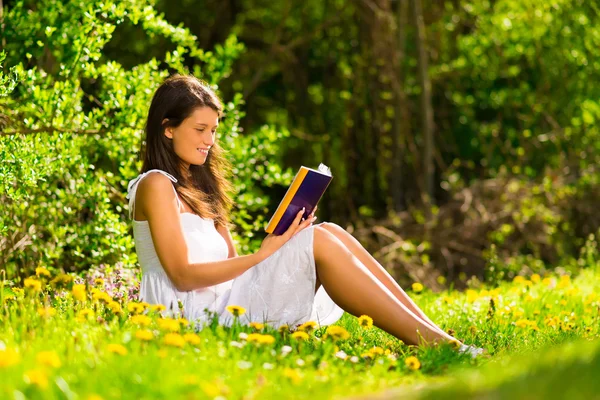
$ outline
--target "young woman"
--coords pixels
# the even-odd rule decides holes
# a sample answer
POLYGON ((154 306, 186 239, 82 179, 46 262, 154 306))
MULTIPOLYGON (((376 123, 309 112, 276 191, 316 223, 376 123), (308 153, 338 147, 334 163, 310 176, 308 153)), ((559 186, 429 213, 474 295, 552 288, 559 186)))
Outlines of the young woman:
MULTIPOLYGON (((219 323, 229 324, 232 316, 225 310, 229 304, 244 307, 243 321, 266 322, 276 327, 282 324, 292 326, 311 320, 325 326, 336 322, 345 311, 355 316, 369 315, 377 326, 409 344, 417 344, 455 340, 436 325, 424 314, 385 270, 362 246, 354 237, 335 224, 327 222, 314 225, 314 212, 304 221, 301 212, 284 235, 267 235, 257 253, 238 256, 229 231, 229 211, 232 201, 230 194, 232 187, 226 178, 231 166, 225 157, 216 135, 223 107, 217 96, 208 86, 191 76, 175 75, 165 81, 157 90, 153 98, 146 123, 142 173, 128 184, 128 196, 136 248, 143 274, 140 292, 144 301, 165 306, 200 324, 210 319, 210 313, 219 315, 219 323)), ((478 349, 462 345, 463 351, 473 352, 478 349)))

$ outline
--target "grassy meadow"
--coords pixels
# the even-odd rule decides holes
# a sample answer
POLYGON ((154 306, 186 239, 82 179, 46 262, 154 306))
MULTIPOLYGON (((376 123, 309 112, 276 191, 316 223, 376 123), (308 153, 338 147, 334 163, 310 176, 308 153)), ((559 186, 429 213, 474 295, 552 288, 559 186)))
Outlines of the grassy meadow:
MULTIPOLYGON (((558 275, 518 277, 497 287, 480 286, 463 292, 453 291, 434 293, 417 283, 407 290, 436 322, 466 343, 484 347, 488 355, 474 359, 457 352, 451 343, 422 349, 408 346, 372 325, 369 316, 357 318, 347 314, 334 326, 320 327, 310 322, 298 327, 241 326, 224 327, 214 323, 197 333, 188 320, 162 317, 161 307, 137 302, 126 275, 107 268, 83 278, 62 274, 55 275, 42 267, 19 288, 5 285, 0 292, 0 398, 67 399, 160 398, 213 399, 366 397, 371 398, 470 398, 594 398, 600 388, 595 377, 600 374, 600 346, 598 325, 600 269, 591 265, 576 276, 558 275)), ((230 308, 231 313, 242 313, 243 309, 230 308)))

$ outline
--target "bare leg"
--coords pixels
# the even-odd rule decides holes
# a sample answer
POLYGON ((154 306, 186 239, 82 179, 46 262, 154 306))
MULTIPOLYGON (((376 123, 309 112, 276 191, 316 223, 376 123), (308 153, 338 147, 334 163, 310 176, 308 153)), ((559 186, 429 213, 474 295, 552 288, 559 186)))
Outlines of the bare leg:
MULTIPOLYGON (((443 330, 427 317, 427 316, 414 302, 373 256, 362 246, 360 242, 349 233, 338 225, 334 223, 326 222, 318 225, 326 229, 338 238, 360 261, 364 265, 389 289, 391 293, 407 307, 411 311, 427 323, 434 329, 443 332, 443 330)), ((320 285, 320 281, 317 281, 317 290, 320 285)))
POLYGON ((314 243, 313 247, 318 277, 332 299, 347 312, 355 316, 366 314, 372 318, 375 325, 408 344, 418 345, 423 342, 430 343, 440 341, 451 341, 455 339, 444 332, 434 328, 417 316, 392 294, 390 290, 371 273, 369 269, 333 234, 321 226, 314 226, 314 243))

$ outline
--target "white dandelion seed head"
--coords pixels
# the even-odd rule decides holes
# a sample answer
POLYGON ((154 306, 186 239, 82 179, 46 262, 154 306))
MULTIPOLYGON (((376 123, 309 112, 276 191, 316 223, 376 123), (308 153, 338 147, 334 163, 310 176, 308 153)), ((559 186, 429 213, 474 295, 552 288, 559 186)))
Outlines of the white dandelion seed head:
POLYGON ((243 369, 248 369, 252 367, 253 363, 251 362, 242 360, 237 363, 238 368, 243 369))
POLYGON ((341 350, 336 353, 335 354, 336 357, 341 359, 345 361, 348 356, 344 351, 341 350))
POLYGON ((305 361, 302 359, 298 359, 297 358, 296 363, 299 366, 303 366, 305 365, 305 361))
POLYGON ((270 363, 266 363, 266 361, 263 365, 264 370, 265 369, 270 370, 274 369, 274 365, 270 363))
POLYGON ((357 356, 352 356, 350 359, 351 362, 353 363, 357 363, 359 361, 359 357, 357 356))

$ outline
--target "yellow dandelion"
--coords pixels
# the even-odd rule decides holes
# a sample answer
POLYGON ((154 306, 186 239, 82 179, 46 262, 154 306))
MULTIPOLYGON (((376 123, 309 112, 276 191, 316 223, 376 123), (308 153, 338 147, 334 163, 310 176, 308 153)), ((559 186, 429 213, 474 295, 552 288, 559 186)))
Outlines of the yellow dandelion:
POLYGON ((369 348, 369 353, 371 353, 373 355, 382 355, 384 354, 384 350, 381 347, 375 346, 370 349, 369 348))
POLYGON ((157 321, 159 328, 165 331, 176 332, 180 331, 180 325, 178 321, 174 319, 170 318, 165 318, 163 319, 158 319, 157 321))
POLYGON ((75 284, 74 286, 73 284, 72 294, 73 298, 77 300, 82 302, 86 300, 86 289, 85 285, 81 284, 75 284))
POLYGON ((587 333, 591 333, 593 330, 593 328, 589 326, 585 328, 585 332, 587 333))
POLYGON ((460 348, 461 344, 459 341, 455 340, 450 340, 449 343, 453 349, 458 350, 460 348))
POLYGON ((104 279, 100 278, 96 278, 94 281, 94 284, 97 286, 104 286, 105 282, 104 279))
POLYGON ((522 276, 518 275, 519 276, 515 276, 513 280, 513 283, 517 284, 524 283, 526 279, 522 276))
POLYGON ((288 367, 286 367, 283 372, 283 375, 288 378, 295 384, 298 384, 302 379, 303 378, 301 374, 297 369, 293 369, 288 367))
POLYGON ((289 325, 285 324, 279 326, 278 331, 280 334, 288 333, 289 331, 289 325))
POLYGON ((58 355, 55 351, 42 351, 37 354, 36 359, 38 363, 47 366, 54 368, 58 368, 62 365, 60 359, 58 355))
POLYGON ((87 396, 86 400, 103 400, 103 398, 99 395, 95 394, 91 394, 87 396))
POLYGON ((149 309, 152 311, 159 312, 165 311, 166 310, 166 306, 162 304, 152 304, 154 305, 150 305, 149 309))
POLYGON ((32 278, 26 278, 24 281, 24 285, 25 289, 35 292, 41 291, 42 285, 42 284, 39 280, 32 278))
POLYGON ((264 334, 262 336, 261 334, 260 340, 259 340, 261 344, 273 344, 275 341, 275 339, 272 335, 264 334))
POLYGON ((416 282, 412 284, 412 291, 416 293, 419 293, 423 291, 424 287, 421 283, 417 282, 416 282))
POLYGON ((535 273, 531 275, 530 280, 534 283, 539 283, 541 280, 541 276, 539 274, 535 273))
POLYGON ((56 287, 65 287, 73 281, 73 277, 70 275, 61 273, 53 278, 50 282, 50 284, 56 287))
POLYGON ((180 325, 180 326, 185 327, 189 326, 189 321, 187 319, 183 318, 178 318, 177 321, 180 325))
POLYGON ((366 329, 370 329, 373 325, 373 319, 367 315, 362 315, 358 318, 358 322, 361 327, 366 329))
POLYGON ((89 309, 83 309, 79 311, 76 317, 76 320, 79 322, 83 322, 90 319, 94 317, 94 313, 93 310, 89 309))
POLYGON ((36 276, 40 277, 44 276, 45 277, 50 277, 51 275, 50 271, 44 267, 37 267, 35 271, 36 276))
POLYGON ((479 329, 475 326, 470 326, 469 328, 469 332, 472 334, 476 334, 478 330, 479 329))
POLYGON ((184 340, 188 343, 192 345, 196 346, 200 345, 201 341, 201 339, 197 334, 191 333, 187 333, 183 335, 184 340))
POLYGON ((12 366, 17 364, 20 362, 20 358, 19 354, 15 351, 11 349, 6 349, 4 350, 0 350, 0 368, 4 368, 12 366))
POLYGON ((264 324, 263 323, 255 322, 250 322, 248 325, 248 326, 257 330, 262 330, 264 328, 264 324))
POLYGON ((417 357, 413 356, 410 356, 405 359, 405 365, 411 370, 416 370, 420 369, 421 365, 421 364, 417 357))
POLYGON ((40 307, 37 310, 37 312, 41 317, 45 318, 49 318, 55 316, 57 312, 55 308, 51 307, 40 307))
POLYGON ((227 311, 233 315, 234 317, 238 317, 242 315, 246 312, 246 309, 240 306, 232 305, 230 305, 226 307, 227 311))
POLYGON ((136 330, 135 337, 138 339, 142 341, 150 341, 154 338, 154 334, 149 330, 138 330, 137 332, 136 330))
POLYGON ((116 354, 123 356, 125 356, 128 352, 126 348, 123 345, 119 344, 108 344, 106 348, 107 351, 111 353, 116 354))
POLYGON ((467 302, 471 303, 475 301, 479 298, 479 294, 474 290, 472 289, 468 289, 466 292, 467 298, 467 302))
POLYGON ((107 304, 107 308, 109 309, 115 314, 121 313, 122 311, 120 303, 119 303, 115 301, 111 301, 107 304))
POLYGON ((520 327, 518 328, 523 328, 529 326, 529 321, 526 319, 522 319, 515 322, 515 326, 520 327))
POLYGON ((127 305, 127 309, 129 313, 134 314, 140 314, 144 312, 145 308, 145 306, 143 304, 135 302, 129 302, 127 305))
POLYGON ((45 372, 41 370, 30 370, 25 373, 24 378, 26 382, 31 385, 35 385, 42 389, 47 388, 48 384, 48 378, 45 372))
POLYGON ((309 339, 309 334, 303 331, 297 331, 293 333, 292 332, 291 337, 294 339, 299 340, 303 340, 305 341, 309 339))
POLYGON ((133 315, 130 319, 130 321, 135 325, 148 327, 151 324, 152 320, 151 318, 145 315, 144 315, 138 314, 140 315, 133 315))
POLYGON ((164 336, 163 343, 168 346, 170 346, 182 348, 185 344, 186 342, 184 338, 179 334, 175 333, 169 333, 164 336))
POLYGON ((91 292, 92 292, 92 299, 95 301, 103 302, 106 304, 110 303, 113 300, 109 294, 100 290, 93 288, 91 292))
POLYGON ((326 331, 326 334, 330 337, 331 337, 335 340, 344 340, 349 339, 350 335, 346 329, 340 326, 329 326, 326 331))
POLYGON ((317 323, 314 321, 307 321, 299 326, 297 330, 306 332, 310 332, 318 327, 317 323))

